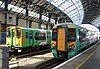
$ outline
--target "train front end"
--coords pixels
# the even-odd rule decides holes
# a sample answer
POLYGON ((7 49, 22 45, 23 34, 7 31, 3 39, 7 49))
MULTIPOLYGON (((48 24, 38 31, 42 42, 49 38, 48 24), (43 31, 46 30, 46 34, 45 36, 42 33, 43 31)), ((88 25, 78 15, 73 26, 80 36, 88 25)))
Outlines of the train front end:
POLYGON ((22 40, 21 35, 21 29, 15 26, 11 26, 7 28, 6 41, 6 45, 10 46, 9 47, 9 51, 12 52, 16 50, 18 51, 18 50, 21 46, 22 43, 21 40, 22 42, 21 38, 22 40))
POLYGON ((74 25, 72 25, 68 24, 70 25, 63 24, 65 25, 60 25, 54 26, 52 33, 52 46, 51 47, 54 58, 68 58, 74 55, 76 53, 71 52, 74 50, 76 43, 75 45, 76 41, 76 31, 74 25))

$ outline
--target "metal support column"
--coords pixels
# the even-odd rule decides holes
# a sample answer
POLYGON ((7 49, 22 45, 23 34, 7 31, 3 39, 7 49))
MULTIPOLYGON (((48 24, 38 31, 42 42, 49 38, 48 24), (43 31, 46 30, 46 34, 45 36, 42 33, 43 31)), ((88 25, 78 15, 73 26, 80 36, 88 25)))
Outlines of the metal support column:
POLYGON ((26 11, 25 15, 26 19, 26 28, 29 28, 28 17, 28 10, 29 6, 28 8, 29 2, 29 0, 25 0, 26 4, 25 7, 26 11))
POLYGON ((57 24, 58 18, 56 16, 55 20, 55 24, 57 24))
POLYGON ((39 18, 40 21, 39 22, 39 28, 38 26, 39 30, 41 28, 42 20, 42 14, 43 10, 41 6, 40 7, 39 15, 40 13, 39 18))
POLYGON ((5 8, 4 9, 5 19, 4 23, 5 21, 5 27, 4 32, 6 32, 7 22, 7 18, 8 6, 9 0, 4 0, 5 8))
POLYGON ((32 21, 29 21, 29 28, 33 27, 32 26, 32 21))
POLYGON ((0 69, 9 69, 9 50, 8 46, 4 45, 0 45, 0 69))
POLYGON ((61 18, 59 18, 58 23, 62 23, 63 21, 63 19, 61 18))
POLYGON ((16 20, 16 26, 18 26, 19 17, 17 15, 16 20))
MULTIPOLYGON (((49 13, 48 14, 48 18, 49 16, 48 23, 50 23, 51 21, 51 15, 53 14, 49 13)), ((46 29, 48 29, 48 24, 46 25, 46 29)))

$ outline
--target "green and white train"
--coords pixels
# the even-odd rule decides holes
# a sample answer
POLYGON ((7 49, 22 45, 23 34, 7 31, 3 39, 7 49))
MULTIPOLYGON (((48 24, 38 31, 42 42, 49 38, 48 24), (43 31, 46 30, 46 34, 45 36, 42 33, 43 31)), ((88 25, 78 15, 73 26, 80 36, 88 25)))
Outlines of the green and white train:
POLYGON ((92 31, 86 29, 80 26, 74 24, 70 24, 62 23, 57 25, 56 24, 53 28, 52 35, 52 44, 51 48, 54 58, 70 58, 74 56, 79 53, 79 51, 83 50, 84 48, 88 48, 91 44, 97 42, 98 41, 97 36, 98 38, 97 34, 92 31))
POLYGON ((6 45, 9 46, 10 50, 12 51, 17 50, 19 52, 23 51, 23 50, 32 48, 35 47, 33 48, 43 47, 41 46, 45 47, 48 46, 46 47, 50 47, 52 38, 52 33, 51 35, 52 31, 50 30, 37 29, 31 28, 26 28, 15 26, 10 26, 8 27, 7 28, 6 41, 6 45))

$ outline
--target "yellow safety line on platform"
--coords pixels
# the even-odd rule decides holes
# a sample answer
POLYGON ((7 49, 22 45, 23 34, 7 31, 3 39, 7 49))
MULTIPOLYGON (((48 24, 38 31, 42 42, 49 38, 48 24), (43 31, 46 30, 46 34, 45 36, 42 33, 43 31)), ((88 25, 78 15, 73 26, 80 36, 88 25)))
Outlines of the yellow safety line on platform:
POLYGON ((75 68, 75 69, 79 69, 89 58, 93 55, 96 50, 86 59, 86 60, 76 67, 75 68))

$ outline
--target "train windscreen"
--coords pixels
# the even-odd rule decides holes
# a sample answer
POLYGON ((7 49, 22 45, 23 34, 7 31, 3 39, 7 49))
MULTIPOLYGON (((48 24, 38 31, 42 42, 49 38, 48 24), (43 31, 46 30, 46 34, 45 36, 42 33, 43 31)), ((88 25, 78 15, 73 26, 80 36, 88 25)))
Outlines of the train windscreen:
POLYGON ((21 29, 19 28, 16 29, 16 34, 17 38, 20 38, 21 34, 21 29))
POLYGON ((57 31, 55 30, 53 30, 52 35, 52 40, 56 41, 57 39, 57 31))
POLYGON ((38 40, 46 40, 46 33, 42 32, 36 32, 35 35, 35 39, 38 40))
POLYGON ((10 37, 10 28, 7 28, 7 29, 6 33, 7 31, 6 36, 9 37, 10 37))
POLYGON ((73 28, 72 28, 68 30, 68 41, 75 41, 76 39, 76 30, 73 28))

